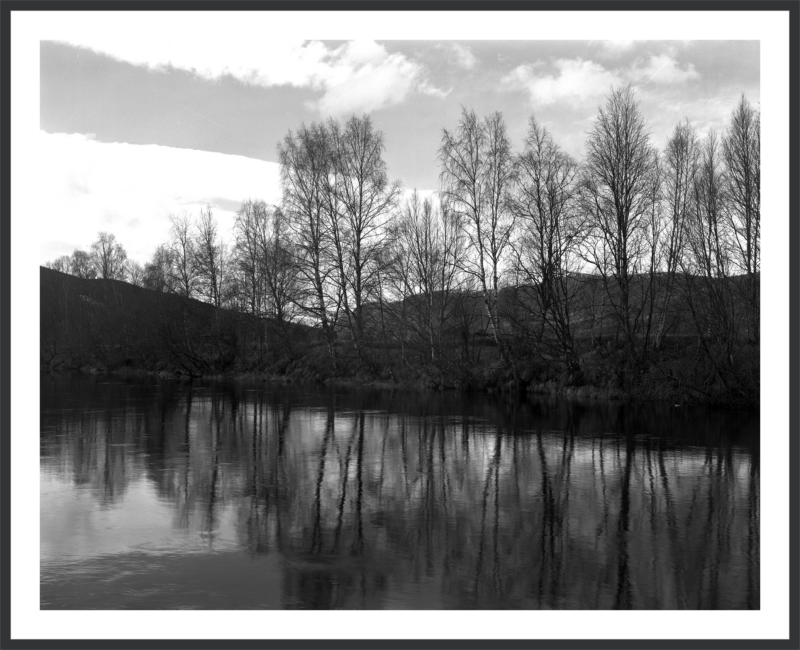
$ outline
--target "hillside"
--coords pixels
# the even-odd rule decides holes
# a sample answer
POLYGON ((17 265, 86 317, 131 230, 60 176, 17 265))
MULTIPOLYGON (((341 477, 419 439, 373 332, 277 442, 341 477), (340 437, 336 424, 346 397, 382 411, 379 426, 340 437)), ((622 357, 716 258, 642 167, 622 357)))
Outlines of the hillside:
POLYGON ((191 375, 263 369, 278 357, 287 355, 292 341, 306 338, 313 339, 313 331, 301 325, 275 322, 224 309, 196 300, 142 288, 117 280, 83 279, 41 267, 40 272, 40 355, 43 366, 51 368, 92 368, 114 370, 127 367, 144 370, 178 372, 191 375))

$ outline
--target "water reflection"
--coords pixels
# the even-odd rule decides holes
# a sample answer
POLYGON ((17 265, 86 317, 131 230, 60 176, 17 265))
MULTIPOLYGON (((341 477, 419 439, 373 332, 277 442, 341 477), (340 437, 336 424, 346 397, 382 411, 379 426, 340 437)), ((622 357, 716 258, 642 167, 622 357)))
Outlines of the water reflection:
POLYGON ((42 376, 42 608, 62 608, 544 608, 759 608, 758 416, 721 411, 636 405, 582 405, 553 400, 512 402, 471 395, 297 389, 262 384, 125 380, 42 376))

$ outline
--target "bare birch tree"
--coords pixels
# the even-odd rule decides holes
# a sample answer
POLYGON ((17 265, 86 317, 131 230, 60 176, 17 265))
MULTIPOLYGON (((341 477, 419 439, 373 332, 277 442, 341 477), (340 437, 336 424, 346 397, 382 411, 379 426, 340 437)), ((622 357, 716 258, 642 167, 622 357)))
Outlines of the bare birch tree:
POLYGON ((125 276, 128 283, 138 287, 144 287, 145 271, 144 267, 141 264, 134 260, 129 260, 126 265, 126 269, 125 276))
POLYGON ((90 254, 85 251, 78 249, 76 249, 71 256, 70 261, 70 272, 77 277, 87 279, 97 278, 97 272, 92 262, 90 254))
POLYGON ((652 175, 655 158, 644 119, 630 86, 610 92, 605 107, 600 108, 598 116, 588 136, 583 178, 583 205, 590 224, 594 241, 588 249, 589 259, 599 271, 615 317, 618 322, 629 350, 633 351, 641 323, 643 291, 633 292, 638 274, 646 267, 648 260, 648 211, 652 206, 652 175))
POLYGON ((436 366, 442 359, 447 325, 451 319, 455 293, 459 286, 459 263, 465 252, 463 234, 454 214, 444 211, 430 198, 421 199, 415 190, 404 203, 392 230, 393 260, 392 270, 399 286, 403 310, 402 326, 404 330, 410 330, 418 341, 422 341, 426 359, 436 366))
POLYGON ((722 165, 720 140, 713 130, 706 137, 701 148, 698 172, 694 184, 693 196, 694 208, 687 223, 687 254, 684 261, 686 273, 685 299, 698 332, 698 340, 715 370, 717 376, 729 389, 736 374, 734 352, 737 335, 737 311, 730 280, 732 264, 731 257, 732 237, 725 213, 725 188, 727 181, 722 165))
POLYGON ((291 239, 288 220, 280 208, 268 209, 264 226, 259 232, 259 261, 266 294, 265 300, 268 315, 280 323, 292 321, 295 314, 294 306, 297 300, 298 286, 297 274, 293 261, 293 243, 291 239))
POLYGON ((262 242, 267 236, 265 232, 269 216, 266 204, 262 201, 246 200, 242 204, 235 217, 233 231, 235 246, 235 262, 240 278, 243 297, 249 313, 254 316, 259 316, 263 314, 264 310, 265 291, 262 258, 262 242))
POLYGON ((516 181, 509 193, 509 207, 515 217, 517 233, 512 243, 515 270, 523 285, 519 292, 523 310, 535 322, 535 338, 540 347, 546 344, 542 340, 545 335, 550 339, 542 353, 549 353, 551 347, 566 357, 567 365, 576 371, 579 366, 573 333, 573 319, 580 287, 577 275, 580 268, 578 249, 584 234, 584 225, 576 204, 578 164, 560 149, 546 129, 532 117, 529 122, 524 151, 515 157, 516 181))
POLYGON ((726 172, 726 215, 734 235, 733 240, 735 254, 732 259, 741 273, 746 275, 744 298, 747 308, 748 337, 752 341, 758 341, 759 336, 760 300, 759 292, 760 250, 760 111, 750 105, 743 95, 732 115, 731 123, 722 142, 722 156, 726 172))
POLYGON ((225 254, 224 244, 219 240, 217 224, 210 207, 201 211, 194 235, 194 267, 200 288, 200 292, 208 302, 217 307, 222 307, 225 254))
POLYGON ((364 345, 365 327, 365 300, 371 289, 385 233, 385 223, 398 198, 400 183, 390 182, 383 157, 384 147, 383 133, 375 130, 369 116, 353 117, 342 127, 332 121, 328 124, 333 168, 329 186, 329 211, 344 308, 357 350, 362 361, 366 361, 364 345))
POLYGON ((125 280, 127 255, 124 249, 112 233, 100 232, 96 241, 91 245, 90 252, 91 261, 99 277, 103 279, 108 279, 125 280))
POLYGON ((170 248, 167 244, 163 244, 157 247, 150 262, 145 265, 144 271, 143 286, 149 289, 161 292, 166 292, 173 293, 176 291, 175 282, 173 271, 173 256, 170 248))
POLYGON ((328 190, 332 171, 329 135, 324 125, 312 124, 309 128, 304 125, 295 133, 290 132, 278 148, 283 199, 282 207, 293 236, 295 251, 294 261, 298 276, 299 289, 296 301, 301 309, 322 327, 332 365, 336 369, 336 328, 341 300, 335 275, 336 269, 331 237, 328 190))
POLYGON ((696 131, 687 121, 677 125, 667 143, 664 155, 664 198, 666 217, 661 248, 661 257, 664 274, 664 281, 661 287, 658 319, 655 334, 655 347, 659 347, 664 336, 674 322, 671 318, 678 274, 682 268, 687 236, 687 224, 694 206, 695 180, 698 172, 700 151, 696 131))
POLYGON ((463 258, 461 262, 464 271, 476 278, 480 288, 493 336, 498 347, 503 364, 512 370, 515 380, 520 379, 514 358, 509 349, 501 319, 499 296, 502 275, 505 271, 506 255, 514 223, 513 216, 507 208, 505 199, 506 191, 513 178, 511 149, 502 115, 495 113, 480 121, 474 112, 463 109, 460 123, 454 131, 443 130, 442 142, 439 150, 441 192, 445 209, 453 212, 463 227, 471 254, 463 258))
POLYGON ((192 230, 192 223, 188 213, 184 212, 179 215, 170 215, 170 237, 168 245, 172 266, 173 281, 177 292, 188 299, 194 297, 197 287, 197 277, 194 260, 195 256, 195 242, 192 230))
POLYGON ((62 255, 46 263, 44 267, 64 273, 70 273, 71 265, 71 259, 69 255, 62 255))

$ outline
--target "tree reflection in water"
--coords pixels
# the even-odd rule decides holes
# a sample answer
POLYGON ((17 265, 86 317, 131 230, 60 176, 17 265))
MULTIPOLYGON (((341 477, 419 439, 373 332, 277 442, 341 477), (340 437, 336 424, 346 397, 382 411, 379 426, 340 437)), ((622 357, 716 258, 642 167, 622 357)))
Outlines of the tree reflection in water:
POLYGON ((96 508, 115 508, 135 481, 145 480, 173 512, 172 529, 197 531, 213 553, 230 527, 234 549, 253 558, 273 554, 280 558, 280 606, 287 608, 645 608, 759 608, 759 456, 757 415, 703 409, 604 403, 581 404, 547 399, 516 402, 476 395, 305 389, 260 384, 59 378, 42 377, 42 470, 92 492, 96 508))

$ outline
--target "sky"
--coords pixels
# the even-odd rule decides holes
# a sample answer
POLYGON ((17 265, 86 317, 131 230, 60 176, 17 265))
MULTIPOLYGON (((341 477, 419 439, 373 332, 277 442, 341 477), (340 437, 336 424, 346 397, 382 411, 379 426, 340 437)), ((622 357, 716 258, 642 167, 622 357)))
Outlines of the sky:
POLYGON ((189 30, 156 31, 145 38, 136 30, 111 29, 73 30, 65 39, 40 41, 40 173, 44 180, 43 207, 60 215, 41 237, 41 263, 90 245, 100 230, 114 232, 132 258, 144 264, 167 236, 170 213, 196 213, 209 204, 226 235, 241 201, 252 197, 276 204, 280 198, 276 145, 292 130, 315 121, 368 114, 384 135, 389 175, 409 190, 434 191, 438 185, 437 153, 443 128, 454 129, 464 106, 482 115, 502 111, 514 149, 522 147, 528 120, 533 115, 551 131, 560 147, 581 161, 586 135, 611 87, 632 84, 656 146, 662 147, 677 123, 687 119, 703 134, 710 129, 723 130, 742 92, 753 104, 760 101, 759 41, 306 41, 263 36, 263 25, 255 24, 238 31, 229 29, 211 41, 189 30))

